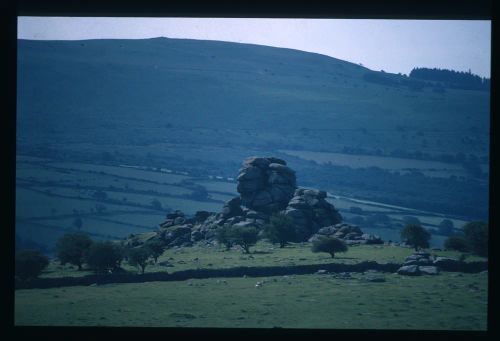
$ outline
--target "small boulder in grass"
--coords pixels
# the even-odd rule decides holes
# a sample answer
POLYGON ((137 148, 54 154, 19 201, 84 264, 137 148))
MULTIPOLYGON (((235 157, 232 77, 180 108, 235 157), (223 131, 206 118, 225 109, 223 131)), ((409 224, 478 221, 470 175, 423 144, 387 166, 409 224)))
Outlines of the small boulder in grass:
POLYGON ((413 276, 417 276, 421 275, 421 273, 418 265, 407 265, 400 267, 397 271, 398 274, 402 275, 413 276))
POLYGON ((439 269, 435 266, 419 266, 419 269, 422 274, 431 275, 438 275, 439 273, 439 269))

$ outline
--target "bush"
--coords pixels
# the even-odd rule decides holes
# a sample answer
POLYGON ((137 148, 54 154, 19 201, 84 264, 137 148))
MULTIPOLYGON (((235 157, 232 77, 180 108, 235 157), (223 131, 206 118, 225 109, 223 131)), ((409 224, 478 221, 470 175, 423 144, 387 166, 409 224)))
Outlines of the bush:
POLYGON ((250 253, 249 247, 255 245, 258 239, 258 230, 254 227, 234 227, 234 226, 230 228, 229 238, 233 244, 241 246, 244 249, 245 253, 250 253))
POLYGON ((444 247, 449 250, 455 250, 460 252, 464 252, 468 251, 468 244, 466 240, 463 236, 457 235, 453 235, 455 236, 450 236, 445 240, 444 247))
POLYGON ((264 226, 264 236, 269 239, 270 243, 279 243, 282 249, 289 241, 293 241, 296 237, 296 233, 292 219, 282 213, 278 213, 280 214, 275 214, 270 217, 270 222, 264 226))
POLYGON ((312 244, 312 252, 316 253, 321 252, 329 253, 333 259, 336 252, 346 252, 348 249, 347 245, 343 241, 339 239, 334 237, 322 236, 318 236, 317 238, 313 239, 312 244))
POLYGON ((401 239, 409 245, 414 247, 417 252, 419 248, 429 248, 429 242, 431 235, 426 229, 419 225, 415 224, 407 224, 401 231, 401 239))
POLYGON ((438 227, 438 233, 445 236, 450 235, 453 233, 454 225, 452 221, 448 219, 443 219, 445 220, 442 220, 438 227))
POLYGON ((89 249, 86 257, 86 261, 90 268, 97 272, 102 273, 111 272, 117 270, 119 267, 124 255, 124 251, 122 246, 118 244, 108 241, 102 242, 94 242, 89 249))
POLYGON ((37 250, 21 250, 16 252, 15 259, 15 275, 21 279, 26 280, 34 278, 37 278, 42 271, 44 269, 48 266, 49 262, 48 258, 39 251, 37 250))
POLYGON ((141 269, 141 273, 144 274, 145 268, 146 268, 148 259, 152 256, 152 251, 149 247, 145 246, 140 246, 142 247, 138 247, 130 249, 129 249, 127 254, 128 256, 128 263, 132 266, 136 266, 141 269))
POLYGON ((156 198, 151 201, 151 206, 155 209, 160 210, 162 209, 162 205, 160 201, 156 198))
POLYGON ((92 241, 88 235, 81 233, 75 233, 71 234, 65 234, 57 241, 56 246, 56 251, 57 257, 62 265, 69 263, 77 266, 79 271, 82 269, 82 265, 84 261, 85 256, 92 244, 92 241))
POLYGON ((466 239, 470 250, 474 253, 481 256, 488 256, 488 226, 486 223, 478 221, 466 223, 463 228, 466 239))

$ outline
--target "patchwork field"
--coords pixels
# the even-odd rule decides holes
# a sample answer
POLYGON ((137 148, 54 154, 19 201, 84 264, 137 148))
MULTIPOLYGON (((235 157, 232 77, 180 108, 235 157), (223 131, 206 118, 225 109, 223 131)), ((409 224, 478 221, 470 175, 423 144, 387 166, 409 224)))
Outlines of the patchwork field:
MULTIPOLYGON (((154 230, 161 223, 166 212, 178 209, 190 215, 199 210, 204 210, 216 212, 220 210, 224 202, 237 195, 235 181, 188 175, 157 171, 117 165, 113 166, 71 162, 56 162, 46 159, 18 155, 16 166, 16 232, 23 238, 43 242, 49 250, 54 246, 55 236, 39 236, 43 233, 54 234, 58 229, 65 232, 77 229, 73 222, 77 218, 81 218, 83 223, 81 229, 99 238, 122 238, 131 233, 143 232, 147 229, 154 230), (106 192, 104 197, 95 197, 97 191, 106 192), (154 200, 159 202, 159 206, 153 206, 154 200)), ((409 208, 393 206, 375 202, 355 200, 351 198, 332 196, 327 199, 348 219, 358 216, 368 219, 373 213, 386 214, 390 220, 384 226, 372 225, 361 226, 369 233, 379 234, 384 240, 399 241, 399 230, 405 216, 416 216, 426 228, 434 229, 445 218, 452 219, 457 229, 467 222, 450 216, 419 211, 409 208), (360 208, 363 212, 355 215, 350 211, 352 207, 360 208)), ((444 236, 433 235, 431 242, 432 247, 442 247, 444 236)), ((62 231, 55 234, 60 237, 62 231)))

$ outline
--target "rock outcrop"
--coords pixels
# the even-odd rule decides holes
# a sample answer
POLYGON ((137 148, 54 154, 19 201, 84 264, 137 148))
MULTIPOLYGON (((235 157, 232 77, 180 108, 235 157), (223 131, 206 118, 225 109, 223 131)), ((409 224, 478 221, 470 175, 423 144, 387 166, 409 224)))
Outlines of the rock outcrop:
MULTIPOLYGON (((211 242, 215 237, 217 229, 227 224, 234 226, 254 226, 262 232, 263 226, 268 223, 271 215, 280 212, 291 218, 297 233, 297 242, 305 241, 321 228, 327 226, 335 226, 342 221, 342 217, 332 204, 326 200, 327 192, 311 189, 297 188, 295 171, 288 167, 286 161, 273 157, 250 157, 243 162, 243 166, 239 171, 237 190, 239 195, 225 202, 220 213, 199 211, 192 217, 186 217, 183 212, 177 211, 167 214, 165 221, 161 223, 157 235, 149 238, 160 239, 166 247, 187 246, 193 243, 202 241, 211 242)), ((350 240, 357 240, 352 233, 345 239, 350 240)), ((135 237, 133 244, 137 246, 141 242, 135 237)), ((366 239, 358 238, 361 244, 366 239)), ((131 238, 126 242, 131 243, 131 238)))
POLYGON ((242 204, 248 208, 257 211, 268 213, 279 211, 285 208, 290 200, 293 196, 296 188, 296 180, 295 171, 288 167, 285 161, 274 157, 265 158, 261 157, 252 157, 245 160, 239 172, 237 190, 240 195, 242 204))

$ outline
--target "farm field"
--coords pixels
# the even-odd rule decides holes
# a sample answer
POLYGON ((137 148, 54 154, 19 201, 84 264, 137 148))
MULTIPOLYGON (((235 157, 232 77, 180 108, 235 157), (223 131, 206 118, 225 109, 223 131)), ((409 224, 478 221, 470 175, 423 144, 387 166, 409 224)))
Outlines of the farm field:
POLYGON ((195 279, 178 282, 153 282, 137 284, 111 284, 92 287, 74 287, 42 289, 17 290, 15 294, 15 325, 20 326, 108 326, 242 328, 273 328, 377 329, 462 330, 487 330, 487 274, 465 274, 443 273, 437 276, 406 277, 394 274, 384 274, 385 282, 375 283, 366 281, 363 274, 352 274, 350 279, 340 279, 330 275, 298 275, 260 278, 195 279), (256 282, 265 282, 257 288, 256 282))
MULTIPOLYGON (((364 155, 353 155, 338 153, 311 151, 295 150, 280 150, 280 152, 293 156, 323 164, 331 163, 340 166, 347 166, 353 168, 360 168, 377 167, 393 171, 397 171, 403 174, 412 170, 421 171, 424 175, 432 177, 442 177, 447 178, 451 176, 464 177, 467 175, 463 167, 459 164, 448 163, 435 161, 421 160, 392 157, 364 155)), ((483 172, 488 172, 488 165, 481 165, 483 172)))
MULTIPOLYGON (((179 209, 190 216, 199 210, 219 212, 224 202, 237 195, 236 182, 198 177, 119 166, 99 165, 74 162, 55 162, 51 160, 18 155, 16 167, 16 214, 17 226, 16 231, 21 237, 45 242, 50 250, 57 238, 48 236, 40 237, 41 232, 52 234, 58 229, 68 232, 76 229, 73 223, 80 216, 83 220, 83 230, 101 238, 122 238, 131 233, 143 232, 147 228, 154 230, 161 223, 166 212, 179 209), (201 187, 206 191, 206 197, 194 197, 201 187), (102 191, 106 194, 105 198, 94 198, 96 191, 102 191), (152 200, 157 200, 162 207, 152 207, 152 200)), ((365 218, 375 213, 387 214, 390 225, 402 223, 402 217, 409 215, 417 217, 427 228, 434 228, 445 218, 452 219, 457 229, 464 225, 465 221, 444 215, 428 214, 411 209, 332 195, 328 199, 345 217, 352 217, 350 210, 353 206, 361 208, 363 212, 361 216, 365 218)), ((399 241, 399 227, 389 227, 372 226, 365 232, 378 234, 385 240, 399 241)), ((432 235, 431 247, 442 247, 444 236, 432 235)))

